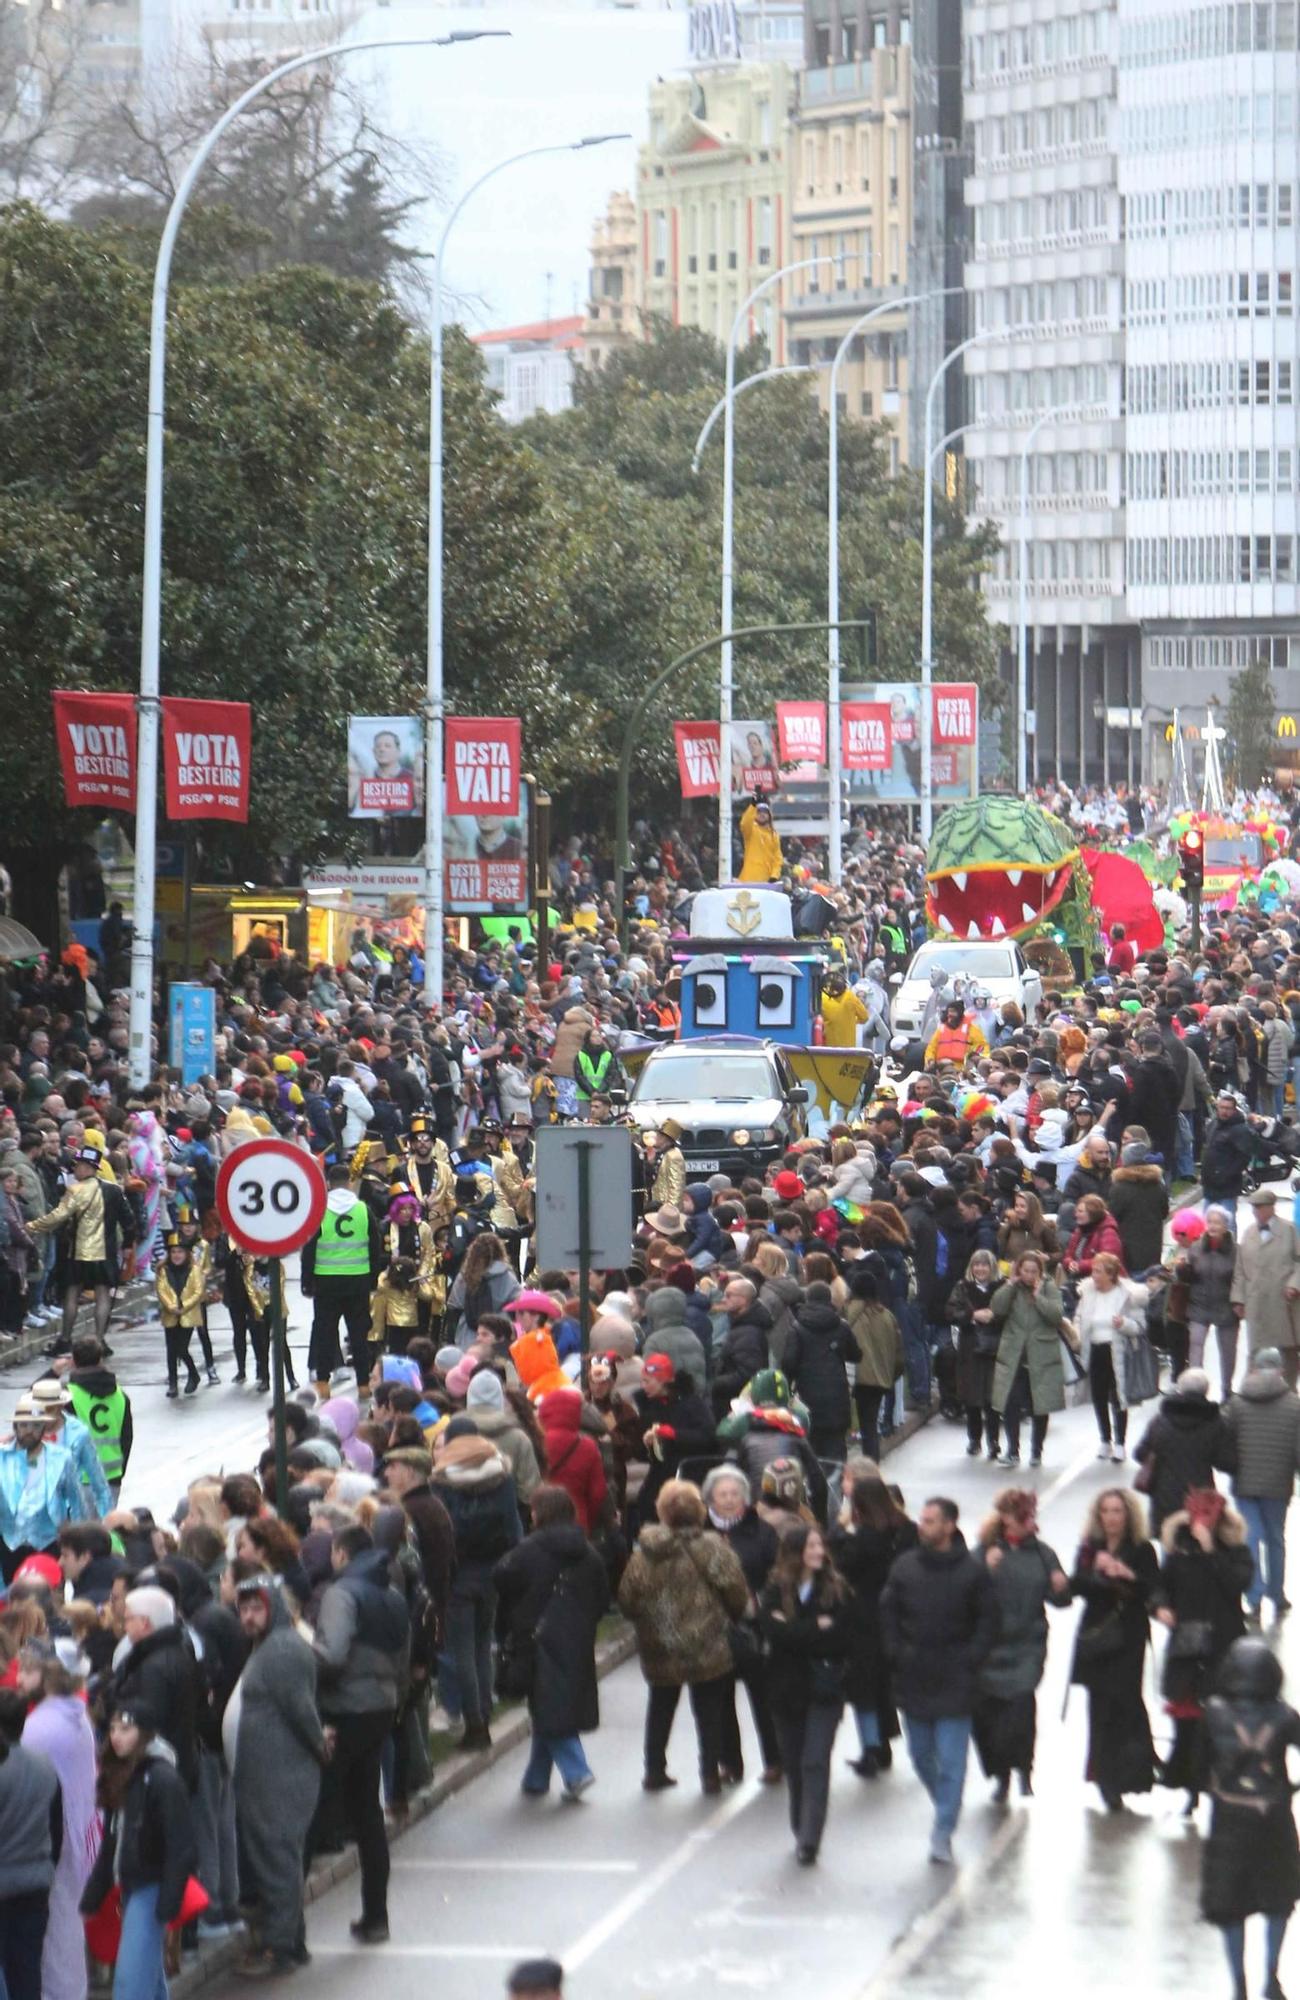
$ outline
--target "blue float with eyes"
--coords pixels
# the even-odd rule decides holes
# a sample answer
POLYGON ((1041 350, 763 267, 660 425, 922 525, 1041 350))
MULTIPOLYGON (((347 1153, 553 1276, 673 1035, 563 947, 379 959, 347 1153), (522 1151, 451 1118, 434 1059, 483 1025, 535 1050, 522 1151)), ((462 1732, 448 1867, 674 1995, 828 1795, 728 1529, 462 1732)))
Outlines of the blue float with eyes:
POLYGON ((690 953, 681 963, 681 1040, 728 1035, 754 1036, 793 1047, 811 1044, 820 1003, 821 979, 827 956, 825 950, 794 938, 790 900, 781 892, 743 884, 698 893, 691 912, 690 953))

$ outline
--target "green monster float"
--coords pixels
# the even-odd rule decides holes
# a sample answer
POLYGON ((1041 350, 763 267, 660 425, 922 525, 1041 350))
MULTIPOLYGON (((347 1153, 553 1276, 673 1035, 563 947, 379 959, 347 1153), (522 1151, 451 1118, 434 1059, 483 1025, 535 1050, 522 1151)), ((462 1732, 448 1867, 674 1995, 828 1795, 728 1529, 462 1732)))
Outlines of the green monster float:
POLYGON ((937 820, 926 857, 926 914, 933 935, 961 940, 1049 940, 1070 950, 1076 967, 1087 964, 1100 939, 1091 880, 1074 833, 1062 820, 1029 801, 995 794, 946 807, 937 820))

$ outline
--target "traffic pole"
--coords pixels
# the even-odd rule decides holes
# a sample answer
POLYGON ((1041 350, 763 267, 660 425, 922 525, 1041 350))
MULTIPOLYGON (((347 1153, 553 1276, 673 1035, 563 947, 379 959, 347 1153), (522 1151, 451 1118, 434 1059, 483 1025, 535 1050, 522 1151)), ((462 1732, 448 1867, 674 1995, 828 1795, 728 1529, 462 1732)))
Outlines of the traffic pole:
POLYGON ((591 1246, 591 1142, 578 1140, 575 1146, 577 1157, 579 1315, 580 1325, 580 1380, 584 1380, 589 1338, 591 1246))
POLYGON ((285 1283, 282 1257, 273 1260, 269 1329, 272 1355, 273 1421, 277 1510, 284 1519, 288 1493, 287 1438, 285 1395, 284 1342, 287 1337, 287 1326, 283 1308, 285 1283))

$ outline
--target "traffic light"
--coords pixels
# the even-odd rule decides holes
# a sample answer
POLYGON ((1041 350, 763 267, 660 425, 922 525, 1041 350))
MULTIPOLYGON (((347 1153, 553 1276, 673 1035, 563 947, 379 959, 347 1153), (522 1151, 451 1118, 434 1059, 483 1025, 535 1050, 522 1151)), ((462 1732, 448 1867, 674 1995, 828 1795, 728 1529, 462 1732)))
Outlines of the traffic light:
POLYGON ((1204 837, 1199 828, 1191 827, 1177 843, 1184 889, 1190 892, 1200 893, 1204 883, 1204 837))

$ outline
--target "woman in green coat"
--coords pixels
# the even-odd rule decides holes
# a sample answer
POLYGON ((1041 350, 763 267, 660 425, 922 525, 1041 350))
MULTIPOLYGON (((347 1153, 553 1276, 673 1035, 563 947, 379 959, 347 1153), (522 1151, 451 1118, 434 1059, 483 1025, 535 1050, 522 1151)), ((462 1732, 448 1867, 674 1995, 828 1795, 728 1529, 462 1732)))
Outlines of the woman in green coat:
POLYGON ((1020 1424, 1025 1413, 1032 1414, 1030 1466, 1040 1466, 1050 1413, 1065 1408, 1064 1370, 1061 1352, 1062 1295, 1046 1274, 1045 1259, 1035 1252, 1025 1252, 1016 1259, 1010 1280, 995 1292, 991 1308, 1001 1329, 993 1379, 993 1407, 1002 1414, 1006 1446, 999 1464, 1010 1469, 1020 1465, 1020 1424))

